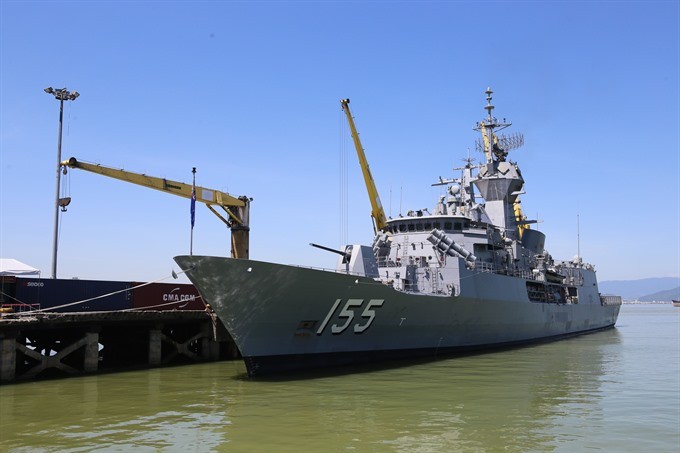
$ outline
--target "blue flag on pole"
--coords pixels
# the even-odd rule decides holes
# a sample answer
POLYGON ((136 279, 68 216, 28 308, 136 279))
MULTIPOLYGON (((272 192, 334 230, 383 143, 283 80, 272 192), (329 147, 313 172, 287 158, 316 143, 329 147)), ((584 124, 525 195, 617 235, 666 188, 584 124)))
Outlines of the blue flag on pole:
POLYGON ((195 214, 196 194, 196 190, 195 185, 196 184, 192 185, 191 205, 190 209, 191 217, 191 226, 192 230, 194 228, 195 220, 195 214))

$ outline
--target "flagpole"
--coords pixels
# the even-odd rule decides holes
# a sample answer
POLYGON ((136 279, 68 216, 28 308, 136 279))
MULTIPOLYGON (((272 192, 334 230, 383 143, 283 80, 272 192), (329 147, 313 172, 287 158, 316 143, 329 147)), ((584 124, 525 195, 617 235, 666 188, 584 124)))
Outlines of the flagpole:
POLYGON ((193 231, 195 220, 195 210, 196 196, 195 181, 196 167, 193 167, 192 170, 193 178, 192 187, 191 206, 190 210, 191 216, 191 228, 190 249, 190 255, 193 255, 193 231))

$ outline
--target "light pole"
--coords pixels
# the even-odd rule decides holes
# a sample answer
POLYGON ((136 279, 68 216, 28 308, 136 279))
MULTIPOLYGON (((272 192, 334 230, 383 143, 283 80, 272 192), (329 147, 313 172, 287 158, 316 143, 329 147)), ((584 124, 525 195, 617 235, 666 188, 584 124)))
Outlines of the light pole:
POLYGON ((58 140, 58 150, 56 176, 56 193, 55 212, 54 231, 53 246, 52 269, 52 278, 57 279, 57 260, 58 238, 58 230, 60 201, 60 185, 61 163, 62 130, 63 118, 63 107, 64 101, 70 100, 71 101, 75 100, 79 95, 78 91, 69 92, 66 88, 56 89, 50 87, 43 89, 47 93, 53 95, 56 99, 60 101, 59 127, 58 140))

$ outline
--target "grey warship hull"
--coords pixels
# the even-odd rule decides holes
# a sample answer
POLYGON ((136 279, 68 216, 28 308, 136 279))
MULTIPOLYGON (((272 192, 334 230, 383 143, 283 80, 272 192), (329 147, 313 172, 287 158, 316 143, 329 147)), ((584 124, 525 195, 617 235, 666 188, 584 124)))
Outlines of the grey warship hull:
MULTIPOLYGON (((622 298, 600 295, 594 266, 583 261, 579 254, 567 261, 555 260, 545 248, 545 234, 529 226, 538 222, 524 217, 519 197, 525 193, 524 179, 517 163, 510 160, 508 152, 523 145, 523 135, 506 136, 495 133, 512 125, 493 116, 492 89, 486 91, 487 116, 473 128, 482 134, 479 149, 485 157, 477 166, 469 156, 459 178, 445 179, 440 176, 434 185, 442 189, 434 207, 407 211, 395 218, 385 216, 346 98, 340 102, 347 117, 371 203, 375 234, 372 245, 346 245, 343 251, 311 244, 339 255, 335 272, 240 259, 199 256, 179 256, 174 258, 205 299, 214 308, 237 344, 251 376, 289 370, 423 356, 433 356, 558 339, 615 326, 622 298)), ((432 160, 414 160, 439 170, 432 160)))
POLYGON ((403 358, 443 356, 447 354, 551 340, 613 327, 621 305, 606 305, 596 292, 583 286, 579 304, 533 302, 529 299, 525 279, 462 269, 459 295, 428 295, 399 291, 370 278, 320 270, 248 260, 203 256, 177 256, 175 260, 222 320, 240 350, 250 376, 301 369, 361 363, 403 358))

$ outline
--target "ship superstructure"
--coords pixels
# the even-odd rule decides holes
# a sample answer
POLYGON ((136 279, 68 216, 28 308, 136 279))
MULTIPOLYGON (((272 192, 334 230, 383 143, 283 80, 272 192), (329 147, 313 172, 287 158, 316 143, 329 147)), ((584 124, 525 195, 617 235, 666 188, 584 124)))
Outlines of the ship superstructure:
MULTIPOLYGON (((441 178, 432 186, 443 186, 446 190, 432 210, 409 210, 405 216, 386 220, 382 229, 376 236, 373 245, 376 262, 364 259, 352 266, 345 256, 340 257, 336 270, 371 276, 398 290, 414 293, 449 296, 461 294, 461 280, 471 273, 482 272, 521 278, 525 281, 530 300, 539 302, 578 303, 578 288, 583 286, 586 274, 593 271, 593 266, 582 262, 579 256, 569 261, 555 261, 544 248, 545 236, 541 231, 529 229, 536 220, 527 220, 521 212, 519 196, 524 193, 524 181, 518 164, 507 159, 509 151, 523 145, 523 135, 499 136, 496 132, 511 125, 492 116, 492 90, 488 88, 487 93, 487 117, 473 127, 482 134, 477 148, 483 151, 485 161, 479 165, 473 165, 473 159, 467 158, 465 166, 455 169, 461 172, 460 178, 448 179, 441 178)), ((350 252, 355 246, 350 246, 345 252, 350 252)))

